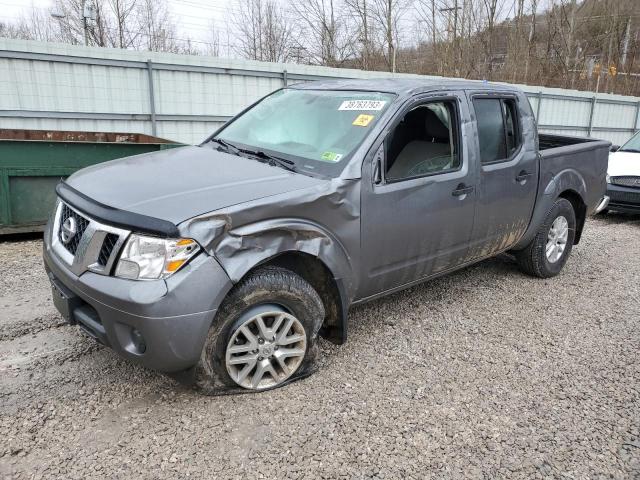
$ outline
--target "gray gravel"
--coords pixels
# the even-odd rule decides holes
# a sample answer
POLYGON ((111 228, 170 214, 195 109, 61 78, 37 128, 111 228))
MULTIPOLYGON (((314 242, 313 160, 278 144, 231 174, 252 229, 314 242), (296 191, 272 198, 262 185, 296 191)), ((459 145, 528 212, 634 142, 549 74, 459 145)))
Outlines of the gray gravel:
POLYGON ((340 348, 323 342, 323 359, 318 374, 282 389, 260 394, 204 398, 162 376, 132 365, 83 336, 75 327, 64 326, 53 308, 40 257, 41 241, 0 242, 0 478, 392 478, 640 478, 640 218, 611 215, 591 220, 562 275, 551 280, 537 280, 521 275, 506 255, 351 311, 349 342, 340 348))

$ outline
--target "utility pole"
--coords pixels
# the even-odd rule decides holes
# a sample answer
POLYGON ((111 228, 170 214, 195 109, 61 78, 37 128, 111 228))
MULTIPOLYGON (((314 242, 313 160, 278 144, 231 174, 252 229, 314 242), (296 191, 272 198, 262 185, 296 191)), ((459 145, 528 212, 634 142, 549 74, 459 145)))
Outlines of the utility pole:
POLYGON ((85 46, 89 46, 89 41, 88 36, 89 26, 96 18, 96 14, 93 2, 92 0, 83 0, 82 13, 83 11, 83 20, 84 42, 85 46))
MULTIPOLYGON (((447 7, 438 9, 440 13, 446 13, 447 19, 447 42, 445 49, 447 60, 449 62, 451 61, 450 56, 451 47, 454 51, 454 59, 451 63, 455 66, 458 58, 457 51, 457 41, 458 19, 458 11, 462 9, 458 4, 458 0, 455 0, 455 3, 453 7, 447 7), (453 34, 453 42, 451 38, 451 34, 453 34), (453 15, 453 21, 451 20, 453 15)), ((451 69, 448 69, 450 75, 451 69)))
POLYGON ((631 20, 630 17, 627 21, 626 29, 623 44, 623 48, 620 65, 622 67, 626 66, 627 55, 628 51, 630 32, 630 26, 631 20))
POLYGON ((450 36, 453 32, 453 37, 454 43, 456 40, 458 25, 458 10, 461 10, 461 7, 457 6, 457 0, 455 1, 456 5, 453 7, 440 8, 439 12, 443 13, 447 13, 447 42, 451 41, 450 36), (452 20, 452 14, 453 16, 453 23, 452 20))
MULTIPOLYGON (((82 7, 82 19, 83 31, 84 45, 88 47, 89 41, 89 27, 96 19, 96 13, 93 2, 92 0, 83 0, 82 7)), ((55 18, 59 21, 62 29, 62 20, 67 18, 67 15, 61 10, 54 8, 50 13, 51 17, 55 18)))

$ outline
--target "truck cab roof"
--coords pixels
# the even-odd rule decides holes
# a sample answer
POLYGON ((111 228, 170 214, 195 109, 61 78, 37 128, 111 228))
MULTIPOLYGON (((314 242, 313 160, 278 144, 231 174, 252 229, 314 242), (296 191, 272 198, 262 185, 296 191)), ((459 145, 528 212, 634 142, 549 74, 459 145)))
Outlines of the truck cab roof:
POLYGON ((404 77, 399 78, 357 79, 322 80, 313 82, 294 84, 289 87, 304 90, 338 90, 361 91, 370 91, 390 93, 400 96, 410 96, 421 93, 437 91, 462 90, 493 90, 499 92, 511 92, 520 91, 516 86, 473 80, 453 80, 442 78, 435 78, 431 79, 404 77))

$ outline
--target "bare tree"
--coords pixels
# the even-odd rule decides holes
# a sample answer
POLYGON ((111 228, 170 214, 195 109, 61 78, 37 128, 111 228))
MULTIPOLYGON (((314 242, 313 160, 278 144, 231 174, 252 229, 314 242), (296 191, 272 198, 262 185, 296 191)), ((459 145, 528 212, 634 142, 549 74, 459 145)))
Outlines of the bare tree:
POLYGON ((536 24, 537 12, 538 0, 531 0, 531 4, 530 23, 528 37, 526 57, 523 80, 527 84, 529 77, 529 68, 531 60, 532 54, 533 49, 535 48, 534 39, 536 31, 536 24))
POLYGON ((217 57, 221 56, 220 32, 216 25, 216 24, 213 20, 209 22, 208 29, 208 36, 207 40, 205 44, 205 54, 208 55, 217 57))
POLYGON ((27 40, 32 39, 31 32, 27 29, 21 24, 11 24, 0 22, 0 38, 8 38, 23 39, 27 40))
POLYGON ((236 31, 237 53, 246 58, 263 61, 282 62, 289 60, 293 45, 293 28, 289 20, 275 0, 248 0, 237 2, 232 21, 236 31))
POLYGON ((141 40, 140 46, 145 50, 162 52, 185 53, 192 53, 190 43, 182 46, 176 38, 176 26, 171 17, 165 3, 157 0, 139 0, 137 11, 137 19, 141 40))
POLYGON ((86 23, 83 13, 84 0, 56 0, 56 19, 41 9, 31 9, 17 22, 0 24, 0 36, 83 44, 86 36, 88 45, 196 54, 220 55, 223 44, 228 56, 233 53, 242 57, 275 62, 290 61, 339 67, 411 72, 470 78, 477 78, 640 95, 640 2, 636 0, 288 0, 237 0, 228 20, 231 28, 219 29, 212 23, 206 37, 193 42, 187 34, 179 34, 179 24, 170 14, 166 0, 85 0, 92 7, 93 17, 86 23), (224 45, 220 40, 221 35, 226 35, 224 45))
POLYGON ((354 27, 357 39, 357 43, 361 46, 359 53, 359 67, 365 70, 375 68, 375 57, 377 54, 376 38, 377 33, 372 16, 372 0, 345 0, 345 4, 350 15, 354 20, 354 27))
MULTIPOLYGON (((414 7, 417 18, 418 25, 424 24, 428 31, 433 62, 436 62, 437 67, 434 72, 442 76, 444 69, 442 63, 442 56, 439 54, 440 40, 439 36, 440 32, 440 26, 438 25, 439 9, 439 4, 434 0, 416 0, 414 7)), ((419 26, 418 31, 422 30, 419 26)))
POLYGON ((113 13, 115 22, 115 28, 108 35, 112 41, 109 42, 120 48, 129 48, 135 45, 136 41, 139 36, 137 32, 131 32, 132 21, 136 13, 136 8, 138 5, 138 0, 108 0, 108 4, 113 13))
POLYGON ((406 10, 408 3, 404 0, 374 0, 374 18, 383 33, 383 44, 386 50, 386 59, 388 70, 392 72, 396 72, 397 57, 399 46, 399 23, 406 10))
POLYGON ((357 50, 354 46, 355 41, 353 32, 348 29, 348 16, 345 4, 338 4, 338 0, 294 0, 291 5, 295 13, 299 18, 303 34, 300 37, 299 46, 305 50, 313 63, 334 67, 342 66, 357 50))
POLYGON ((26 39, 44 41, 56 41, 60 35, 60 30, 50 19, 46 12, 33 7, 19 20, 17 24, 7 28, 6 32, 15 38, 19 38, 26 39))
POLYGON ((493 72, 495 33, 495 28, 502 4, 501 0, 482 0, 482 10, 486 27, 481 38, 482 43, 484 47, 484 57, 485 69, 488 79, 493 79, 493 72))

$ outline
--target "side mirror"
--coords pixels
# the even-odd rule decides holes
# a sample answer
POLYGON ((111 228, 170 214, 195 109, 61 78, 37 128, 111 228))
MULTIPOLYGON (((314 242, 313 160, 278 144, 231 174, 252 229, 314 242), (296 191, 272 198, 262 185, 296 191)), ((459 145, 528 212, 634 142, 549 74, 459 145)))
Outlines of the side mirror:
POLYGON ((615 152, 621 147, 618 145, 613 145, 613 143, 610 147, 610 152, 615 152))
POLYGON ((374 157, 373 173, 372 177, 374 185, 378 185, 382 183, 382 168, 383 150, 384 152, 383 144, 379 148, 374 157))

